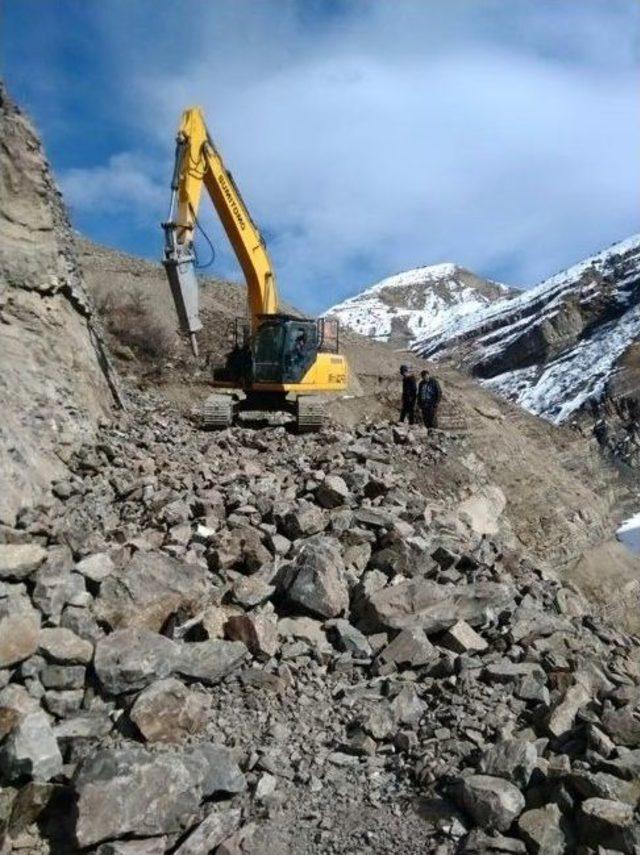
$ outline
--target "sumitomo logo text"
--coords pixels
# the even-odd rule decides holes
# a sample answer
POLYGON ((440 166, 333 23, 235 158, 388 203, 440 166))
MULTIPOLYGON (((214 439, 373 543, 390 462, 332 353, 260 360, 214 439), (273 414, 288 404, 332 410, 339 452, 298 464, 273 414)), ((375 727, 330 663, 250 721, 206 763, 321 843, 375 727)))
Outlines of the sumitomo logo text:
POLYGON ((221 187, 226 198, 230 208, 234 215, 241 229, 245 230, 245 222, 241 210, 236 202, 224 175, 221 172, 218 176, 218 180, 221 187))

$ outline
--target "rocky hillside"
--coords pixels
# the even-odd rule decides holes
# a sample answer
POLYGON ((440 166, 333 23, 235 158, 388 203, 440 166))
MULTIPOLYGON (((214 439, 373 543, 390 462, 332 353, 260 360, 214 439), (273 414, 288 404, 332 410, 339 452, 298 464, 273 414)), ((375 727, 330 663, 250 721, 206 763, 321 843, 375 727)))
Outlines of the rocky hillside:
POLYGON ((640 337, 640 236, 635 236, 583 261, 512 300, 498 302, 448 326, 439 333, 426 336, 414 346, 424 356, 447 359, 471 372, 490 388, 531 411, 559 423, 586 413, 610 421, 611 437, 606 421, 600 428, 604 441, 633 445, 638 453, 638 341, 640 337))
POLYGON ((491 304, 496 300, 506 299, 518 292, 503 285, 479 277, 457 265, 447 263, 417 268, 385 279, 355 296, 329 309, 325 314, 337 316, 343 325, 357 333, 390 343, 396 347, 406 347, 428 336, 434 335, 451 324, 491 304))
MULTIPOLYGON (((499 534, 481 536, 476 515, 437 474, 445 460, 464 457, 465 449, 454 436, 432 438, 380 423, 297 438, 281 428, 259 430, 236 428, 204 438, 157 400, 132 394, 132 407, 71 456, 69 477, 55 484, 47 506, 24 513, 0 550, 0 657, 4 828, 12 851, 124 853, 257 853, 558 852, 606 848, 631 853, 640 842, 638 799, 640 643, 609 625, 615 606, 596 612, 572 589, 502 544, 499 534)), ((633 610, 635 589, 630 583, 626 603, 633 610)))
POLYGON ((53 477, 63 477, 66 459, 75 442, 91 434, 99 418, 109 413, 117 396, 115 382, 76 260, 68 218, 41 146, 30 123, 9 98, 4 88, 0 88, 0 361, 0 393, 3 403, 0 424, 0 465, 3 475, 3 488, 0 492, 0 521, 12 523, 18 510, 38 498, 53 477))
MULTIPOLYGON (((206 359, 196 360, 176 341, 162 268, 81 242, 81 264, 124 375, 127 409, 111 407, 113 383, 88 304, 76 310, 81 281, 60 200, 45 182, 31 199, 56 200, 60 229, 25 218, 10 255, 18 297, 9 292, 9 329, 27 331, 22 374, 2 381, 24 382, 43 416, 23 419, 20 434, 0 434, 1 454, 14 461, 17 438, 37 452, 19 462, 26 481, 41 484, 0 527, 0 850, 2 854, 189 855, 406 855, 410 853, 635 853, 640 845, 640 641, 637 635, 640 561, 609 540, 619 482, 586 438, 526 413, 445 366, 442 431, 395 425, 400 355, 387 345, 349 335, 345 345, 361 390, 333 403, 331 424, 319 434, 296 436, 284 425, 258 427, 248 422, 218 433, 202 433, 190 416, 190 405, 206 393, 206 359), (41 464, 40 447, 64 460, 56 469, 41 464), (121 324, 133 318, 142 334, 123 340, 121 324), (51 293, 26 286, 51 274, 51 293), (77 429, 47 431, 74 418, 77 429)), ((242 291, 213 283, 204 320, 212 350, 223 348, 226 325, 244 301, 242 291)), ((16 188, 41 167, 10 175, 16 188)), ((28 150, 42 165, 40 146, 32 135, 28 150)), ((8 390, 21 402, 27 393, 12 385, 8 390)), ((14 208, 5 228, 20 221, 14 208)), ((14 111, 14 126, 28 128, 14 111)))

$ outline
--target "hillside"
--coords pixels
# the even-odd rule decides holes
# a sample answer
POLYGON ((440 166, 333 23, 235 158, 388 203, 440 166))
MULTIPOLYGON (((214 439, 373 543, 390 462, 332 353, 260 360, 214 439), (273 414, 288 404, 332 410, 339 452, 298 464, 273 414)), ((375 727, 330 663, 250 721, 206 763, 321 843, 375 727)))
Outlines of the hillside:
POLYGON ((492 852, 635 852, 639 846, 640 648, 637 606, 640 560, 611 540, 623 491, 616 473, 581 434, 537 418, 444 366, 442 431, 397 425, 398 367, 407 355, 351 332, 344 340, 358 390, 333 402, 331 423, 317 434, 297 435, 286 425, 239 424, 217 433, 199 431, 189 411, 207 392, 208 362, 224 350, 228 324, 244 303, 242 288, 213 280, 203 284, 205 355, 196 360, 176 332, 163 268, 70 236, 65 211, 34 132, 11 107, 3 131, 28 134, 2 151, 10 178, 3 225, 10 237, 6 284, 7 325, 14 350, 3 351, 3 408, 13 418, 27 408, 17 431, 0 433, 0 451, 35 489, 0 527, 0 850, 4 853, 126 855, 449 855, 492 852), (126 391, 126 408, 115 405, 116 389, 126 391), (18 439, 31 454, 16 455, 18 439))
POLYGON ((343 325, 362 335, 385 341, 397 347, 406 347, 425 337, 434 335, 455 322, 499 300, 515 295, 516 291, 505 286, 479 277, 465 269, 453 264, 439 264, 414 269, 385 279, 375 285, 331 308, 324 314, 337 316, 343 325))
POLYGON ((12 524, 20 508, 41 499, 51 480, 64 474, 64 459, 74 444, 92 435, 99 419, 109 414, 119 398, 116 379, 102 341, 100 329, 78 269, 68 217, 37 136, 27 117, 13 104, 0 81, 0 365, 0 394, 3 404, 0 426, 0 465, 3 476, 3 488, 0 492, 0 522, 12 524))
MULTIPOLYGON (((535 413, 558 423, 575 418, 582 413, 605 421, 599 430, 606 442, 617 441, 637 446, 638 342, 640 335, 640 235, 615 245, 554 276, 512 300, 498 302, 447 325, 441 332, 426 336, 414 345, 416 352, 428 357, 447 360, 480 378, 486 386, 535 413)), ((626 448, 627 457, 638 453, 626 448)))

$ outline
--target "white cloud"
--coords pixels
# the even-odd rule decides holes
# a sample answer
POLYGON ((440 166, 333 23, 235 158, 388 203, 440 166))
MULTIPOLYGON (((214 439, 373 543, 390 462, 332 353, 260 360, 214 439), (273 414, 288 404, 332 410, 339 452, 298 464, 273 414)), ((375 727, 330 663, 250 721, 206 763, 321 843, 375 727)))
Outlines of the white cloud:
MULTIPOLYGON (((203 104, 213 133, 256 218, 268 236, 285 297, 315 311, 394 271, 422 264, 453 260, 486 275, 501 275, 515 284, 528 285, 640 227, 636 193, 640 182, 640 113, 636 106, 638 69, 634 43, 638 30, 631 3, 558 2, 553 4, 484 2, 397 3, 344 4, 333 16, 303 17, 301 3, 185 3, 172 57, 167 55, 169 20, 145 17, 147 39, 141 51, 128 35, 142 19, 146 3, 124 5, 104 23, 121 110, 142 142, 138 152, 119 154, 95 169, 67 171, 62 182, 73 203, 127 211, 127 200, 154 224, 160 205, 159 174, 170 180, 173 133, 182 107, 194 102, 203 104)), ((209 212, 203 218, 221 250, 225 241, 209 212)), ((219 270, 233 270, 229 250, 222 250, 219 270)))
POLYGON ((166 195, 165 189, 160 182, 154 180, 150 173, 152 166, 141 152, 120 152, 109 157, 107 164, 90 167, 69 169, 61 172, 58 177, 67 203, 73 211, 100 211, 108 215, 118 214, 136 218, 147 217, 149 211, 157 208, 166 195))

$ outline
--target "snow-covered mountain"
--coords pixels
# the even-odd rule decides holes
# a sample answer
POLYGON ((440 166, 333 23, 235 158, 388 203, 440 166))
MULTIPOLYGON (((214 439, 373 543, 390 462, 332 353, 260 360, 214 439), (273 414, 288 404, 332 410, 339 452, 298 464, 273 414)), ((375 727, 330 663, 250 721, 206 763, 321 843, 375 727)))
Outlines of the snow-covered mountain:
POLYGON ((585 409, 602 418, 624 400, 625 420, 634 422, 634 432, 637 427, 636 413, 640 387, 640 234, 612 246, 511 299, 495 302, 463 317, 448 317, 439 330, 423 336, 412 348, 425 357, 448 359, 479 377, 484 384, 533 412, 558 423, 585 409))
POLYGON ((518 292, 503 285, 478 277, 466 269, 450 263, 445 263, 415 269, 387 278, 353 297, 329 309, 326 314, 337 316, 342 324, 361 334, 404 347, 438 333, 451 324, 490 305, 494 301, 507 299, 518 292))

